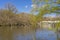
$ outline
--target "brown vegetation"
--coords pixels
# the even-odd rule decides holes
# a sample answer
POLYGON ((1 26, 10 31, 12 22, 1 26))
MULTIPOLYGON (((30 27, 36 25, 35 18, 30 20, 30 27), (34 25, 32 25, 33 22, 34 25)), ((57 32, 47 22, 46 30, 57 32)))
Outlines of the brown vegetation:
POLYGON ((31 25, 30 20, 31 19, 29 15, 30 14, 23 13, 17 14, 16 12, 16 14, 7 10, 0 10, 0 25, 11 25, 9 26, 14 25, 21 25, 19 26, 24 25, 22 26, 27 25, 31 25))
POLYGON ((12 4, 7 4, 6 8, 1 10, 0 8, 0 26, 3 26, 1 25, 8 26, 6 25, 10 26, 13 25, 11 26, 15 25, 24 26, 28 26, 32 25, 31 22, 31 16, 34 16, 32 14, 22 13, 20 13, 18 14, 16 9, 15 6, 11 5, 12 4))

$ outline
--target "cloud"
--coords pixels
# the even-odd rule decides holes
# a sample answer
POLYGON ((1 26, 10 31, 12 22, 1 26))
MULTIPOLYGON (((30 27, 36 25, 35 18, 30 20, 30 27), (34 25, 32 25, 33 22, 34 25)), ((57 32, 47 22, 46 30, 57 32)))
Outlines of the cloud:
POLYGON ((36 4, 32 4, 31 7, 36 8, 38 6, 36 4))
POLYGON ((28 8, 27 4, 25 7, 26 8, 28 8))
POLYGON ((35 6, 33 5, 32 3, 31 7, 35 6))

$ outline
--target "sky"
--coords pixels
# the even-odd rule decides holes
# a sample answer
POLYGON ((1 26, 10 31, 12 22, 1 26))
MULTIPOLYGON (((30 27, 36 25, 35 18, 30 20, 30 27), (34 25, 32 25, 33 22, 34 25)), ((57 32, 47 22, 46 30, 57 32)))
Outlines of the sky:
MULTIPOLYGON (((32 0, 0 0, 0 8, 4 8, 7 3, 10 3, 16 7, 19 12, 21 12, 30 13, 30 12, 32 8, 33 7, 34 7, 32 3, 32 0)), ((53 14, 51 15, 49 16, 56 16, 53 14)), ((47 14, 46 16, 48 16, 47 14)), ((42 4, 41 3, 41 5, 42 5, 42 4)))
POLYGON ((31 11, 32 7, 32 0, 0 0, 0 8, 4 8, 7 3, 11 3, 12 4, 17 8, 19 12, 24 12, 29 13, 31 11))
POLYGON ((56 13, 50 13, 52 14, 47 14, 43 16, 45 17, 56 17, 56 13))

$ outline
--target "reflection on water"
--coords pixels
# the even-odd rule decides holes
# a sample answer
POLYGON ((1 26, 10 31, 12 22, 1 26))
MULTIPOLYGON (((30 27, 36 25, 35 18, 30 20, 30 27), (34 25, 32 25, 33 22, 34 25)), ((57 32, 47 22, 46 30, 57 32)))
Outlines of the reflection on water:
POLYGON ((57 39, 56 34, 55 32, 51 31, 44 30, 42 31, 37 31, 37 35, 36 33, 38 39, 39 38, 42 40, 56 40, 57 39))
MULTIPOLYGON (((12 27, 0 27, 0 40, 57 40, 57 35, 54 31, 48 30, 46 30, 34 29, 30 27, 17 27, 19 28, 15 27, 11 28, 12 27)), ((59 35, 60 35, 60 34, 59 33, 59 35)))

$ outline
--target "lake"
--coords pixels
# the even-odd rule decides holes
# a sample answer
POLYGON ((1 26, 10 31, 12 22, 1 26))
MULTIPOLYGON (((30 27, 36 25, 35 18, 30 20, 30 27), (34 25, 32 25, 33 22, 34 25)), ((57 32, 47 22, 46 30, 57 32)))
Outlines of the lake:
POLYGON ((58 40, 56 39, 60 37, 60 33, 59 32, 58 36, 56 32, 52 30, 44 29, 43 30, 39 28, 35 29, 31 27, 15 27, 17 26, 12 27, 8 27, 4 26, 6 27, 2 26, 4 27, 0 27, 0 40, 58 40))

